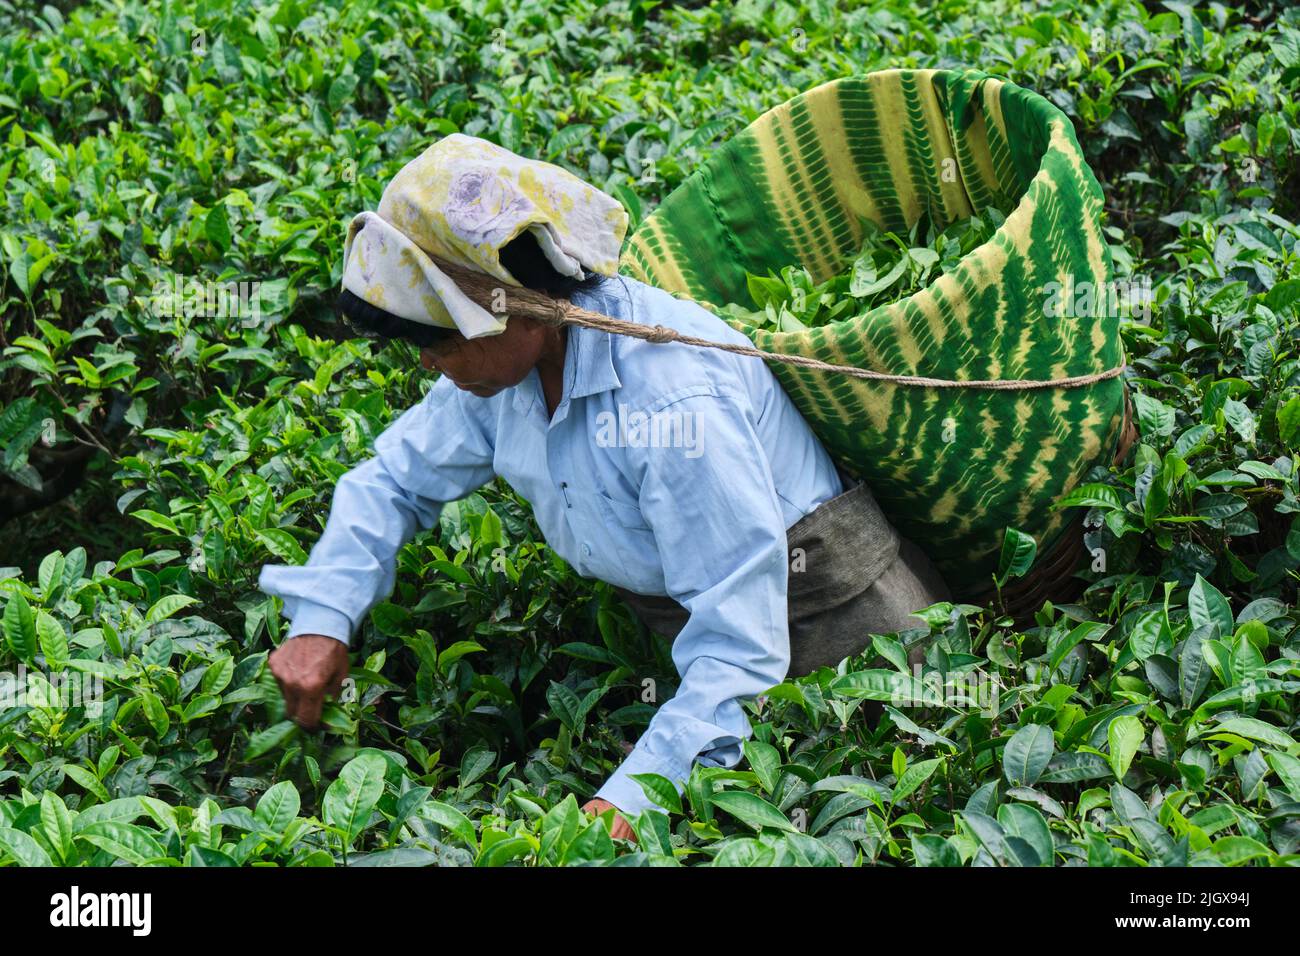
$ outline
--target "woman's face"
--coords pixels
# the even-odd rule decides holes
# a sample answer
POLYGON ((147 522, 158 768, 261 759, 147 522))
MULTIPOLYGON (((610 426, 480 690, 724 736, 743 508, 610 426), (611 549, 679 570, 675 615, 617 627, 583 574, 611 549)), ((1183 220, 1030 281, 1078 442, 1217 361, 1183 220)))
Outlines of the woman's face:
POLYGON ((421 348, 421 363, 426 370, 440 372, 462 389, 480 397, 490 397, 505 389, 519 384, 539 362, 547 342, 547 328, 531 319, 517 316, 507 320, 505 331, 497 335, 470 340, 457 333, 434 346, 421 348))

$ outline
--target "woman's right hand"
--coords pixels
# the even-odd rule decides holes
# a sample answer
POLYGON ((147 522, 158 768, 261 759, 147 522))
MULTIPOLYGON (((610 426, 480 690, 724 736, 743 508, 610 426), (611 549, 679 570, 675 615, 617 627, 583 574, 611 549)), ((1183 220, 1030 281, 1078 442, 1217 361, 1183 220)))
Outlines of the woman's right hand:
POLYGON ((286 706, 286 716, 308 730, 318 729, 326 693, 338 696, 349 671, 348 648, 343 642, 335 638, 317 634, 301 634, 286 640, 268 657, 268 666, 279 684, 286 706))

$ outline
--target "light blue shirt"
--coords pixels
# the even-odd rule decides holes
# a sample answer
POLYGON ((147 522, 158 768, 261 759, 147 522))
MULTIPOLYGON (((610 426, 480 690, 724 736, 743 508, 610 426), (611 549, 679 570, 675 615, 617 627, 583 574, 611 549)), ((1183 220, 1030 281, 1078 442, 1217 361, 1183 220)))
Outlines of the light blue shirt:
MULTIPOLYGON (((421 402, 403 413, 375 442, 375 455, 340 478, 325 529, 304 566, 265 566, 259 579, 262 590, 282 598, 292 634, 317 633, 347 641, 373 606, 393 591, 397 551, 420 529, 433 528, 445 503, 457 500, 499 475, 530 502, 544 538, 578 573, 645 594, 673 596, 691 614, 672 646, 672 658, 681 678, 678 693, 659 707, 639 742, 597 795, 633 814, 652 805, 630 774, 654 772, 681 784, 695 760, 714 766, 735 766, 751 727, 739 702, 784 680, 789 664, 786 530, 816 506, 841 492, 841 481, 830 458, 762 360, 678 344, 656 344, 578 327, 569 327, 561 400, 549 421, 538 373, 490 398, 475 397, 441 376, 421 402)), ((690 335, 745 344, 749 340, 700 306, 621 275, 571 297, 580 306, 644 324, 663 324, 690 335)))

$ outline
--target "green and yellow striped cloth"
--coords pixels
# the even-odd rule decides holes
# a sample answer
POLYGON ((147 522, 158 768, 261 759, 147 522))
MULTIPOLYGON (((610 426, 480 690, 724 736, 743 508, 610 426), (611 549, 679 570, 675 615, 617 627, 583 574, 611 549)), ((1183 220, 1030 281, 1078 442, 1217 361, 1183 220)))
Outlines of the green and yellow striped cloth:
MULTIPOLYGON (((940 227, 995 205, 1008 216, 996 234, 932 284, 908 298, 823 328, 781 334, 738 325, 760 349, 892 373, 947 379, 1053 379, 1107 371, 1123 362, 1118 319, 1114 314, 1048 315, 1050 286, 1105 289, 1113 270, 1101 223, 1104 199, 1066 116, 1040 95, 977 71, 891 70, 833 80, 775 107, 718 149, 637 228, 622 253, 622 272, 712 307, 734 301, 752 307, 745 276, 800 263, 818 283, 839 271, 862 244, 864 219, 901 234, 926 212, 940 227)), ((1006 526, 1032 533, 1047 550, 1071 519, 1050 507, 1114 449, 1123 417, 1124 387, 1119 377, 1084 386, 1026 391, 990 391, 904 386, 772 363, 771 368, 836 460, 867 483, 900 531, 926 548, 959 596, 988 587, 1006 526)))

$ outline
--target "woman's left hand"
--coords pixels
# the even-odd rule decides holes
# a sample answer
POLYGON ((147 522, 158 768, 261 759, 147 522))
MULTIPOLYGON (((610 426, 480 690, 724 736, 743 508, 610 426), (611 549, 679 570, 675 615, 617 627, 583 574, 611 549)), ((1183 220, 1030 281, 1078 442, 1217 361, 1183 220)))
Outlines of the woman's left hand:
POLYGON ((634 831, 614 805, 608 801, 598 798, 594 798, 582 806, 582 812, 594 815, 599 815, 610 810, 615 811, 610 836, 615 839, 624 839, 636 843, 637 839, 634 831))

